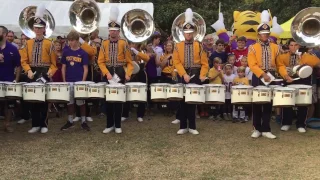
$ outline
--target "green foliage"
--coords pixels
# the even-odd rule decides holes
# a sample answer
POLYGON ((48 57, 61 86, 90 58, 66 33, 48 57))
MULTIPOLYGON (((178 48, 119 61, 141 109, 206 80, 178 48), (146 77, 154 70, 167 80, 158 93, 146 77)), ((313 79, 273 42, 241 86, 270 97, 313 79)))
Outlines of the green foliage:
MULTIPOLYGON (((188 8, 190 8, 195 12, 199 13, 204 19, 206 23, 207 27, 207 33, 211 33, 214 31, 211 26, 218 18, 219 0, 207 0, 205 1, 197 0, 133 0, 121 0, 122 3, 135 3, 152 2, 154 5, 154 19, 156 23, 157 28, 161 28, 161 30, 169 34, 171 33, 171 29, 172 23, 177 16, 182 13, 188 8)), ((224 15, 225 23, 227 30, 231 30, 231 26, 233 22, 233 11, 237 10, 242 11, 247 10, 258 11, 260 12, 265 9, 270 9, 272 16, 278 16, 278 23, 281 24, 287 21, 301 10, 308 7, 320 7, 320 0, 236 0, 221 0, 221 10, 224 15)), ((103 2, 106 0, 96 0, 99 2, 103 2)), ((113 0, 112 2, 117 2, 117 0, 113 0)))

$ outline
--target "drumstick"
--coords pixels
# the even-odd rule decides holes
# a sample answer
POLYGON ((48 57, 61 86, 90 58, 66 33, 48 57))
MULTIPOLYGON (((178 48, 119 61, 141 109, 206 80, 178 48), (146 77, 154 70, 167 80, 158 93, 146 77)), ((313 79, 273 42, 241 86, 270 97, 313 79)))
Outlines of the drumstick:
POLYGON ((195 78, 195 74, 191 76, 190 78, 191 80, 194 76, 195 78))

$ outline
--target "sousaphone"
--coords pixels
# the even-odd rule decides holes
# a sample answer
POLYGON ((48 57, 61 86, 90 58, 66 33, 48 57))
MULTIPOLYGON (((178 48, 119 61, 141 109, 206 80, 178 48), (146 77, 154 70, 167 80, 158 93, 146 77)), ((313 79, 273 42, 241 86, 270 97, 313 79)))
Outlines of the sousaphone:
POLYGON ((295 17, 292 22, 291 29, 291 33, 293 38, 296 42, 302 46, 311 47, 319 46, 320 44, 320 7, 310 7, 300 11, 295 17))
MULTIPOLYGON (((36 36, 33 30, 34 19, 37 7, 38 6, 28 6, 22 10, 19 16, 19 25, 21 30, 27 37, 31 38, 35 38, 36 36)), ((44 18, 46 21, 46 27, 45 38, 49 38, 52 34, 55 28, 55 21, 53 16, 47 9, 44 14, 44 18)))
MULTIPOLYGON (((183 25, 185 21, 185 13, 182 13, 176 17, 172 25, 172 29, 171 30, 173 38, 173 40, 177 43, 183 41, 184 41, 183 30, 183 25)), ((195 25, 195 30, 193 34, 194 34, 194 40, 201 42, 204 39, 206 31, 206 25, 204 20, 198 13, 194 12, 193 13, 193 21, 195 25)))

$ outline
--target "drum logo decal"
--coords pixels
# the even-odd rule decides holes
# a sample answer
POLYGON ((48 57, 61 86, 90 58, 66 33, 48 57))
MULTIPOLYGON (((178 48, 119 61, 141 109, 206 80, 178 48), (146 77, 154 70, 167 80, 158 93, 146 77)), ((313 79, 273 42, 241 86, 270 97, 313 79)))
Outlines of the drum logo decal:
POLYGON ((261 96, 267 96, 267 93, 261 93, 261 96))
POLYGON ((291 97, 291 94, 284 94, 284 97, 291 97))
POLYGON ((306 95, 306 92, 300 92, 300 95, 306 95))
POLYGON ((111 89, 111 93, 117 93, 117 90, 113 89, 112 91, 111 89))
POLYGON ((192 90, 192 94, 198 94, 198 91, 194 90, 193 92, 192 90))
POLYGON ((157 91, 162 91, 162 88, 157 88, 157 91))
POLYGON ((13 88, 8 88, 7 91, 13 91, 13 88))
POLYGON ((214 89, 210 92, 215 93, 218 91, 215 89, 214 89))
POLYGON ((33 92, 35 90, 31 89, 26 90, 29 92, 33 92))
POLYGON ((241 94, 242 95, 246 95, 248 93, 245 91, 241 91, 240 95, 241 94))
POLYGON ((177 90, 178 89, 174 88, 173 87, 172 92, 177 92, 177 90))
POLYGON ((92 89, 92 92, 97 92, 97 89, 92 89))
POLYGON ((79 87, 79 90, 85 90, 85 88, 83 87, 79 87))
POLYGON ((53 88, 50 90, 54 91, 57 91, 57 88, 53 88))

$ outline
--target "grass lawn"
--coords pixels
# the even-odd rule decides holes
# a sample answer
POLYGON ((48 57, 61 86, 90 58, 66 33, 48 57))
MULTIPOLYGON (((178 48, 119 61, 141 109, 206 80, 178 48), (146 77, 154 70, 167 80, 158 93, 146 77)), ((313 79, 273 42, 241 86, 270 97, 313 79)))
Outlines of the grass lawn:
POLYGON ((320 131, 308 129, 307 134, 299 134, 294 127, 288 132, 280 132, 280 128, 276 123, 272 122, 273 132, 278 138, 274 140, 264 138, 254 139, 250 138, 252 127, 251 122, 244 124, 223 121, 217 122, 205 119, 198 119, 197 124, 200 135, 195 136, 190 134, 180 136, 176 135, 179 125, 171 125, 172 118, 162 117, 158 114, 150 120, 146 120, 142 123, 138 123, 135 118, 130 119, 123 123, 123 134, 118 135, 114 133, 108 134, 102 134, 105 124, 105 120, 94 116, 94 122, 90 123, 91 131, 87 132, 81 130, 79 121, 74 128, 63 132, 58 129, 65 123, 65 119, 50 119, 49 133, 45 134, 28 134, 27 131, 32 124, 14 125, 15 132, 11 134, 0 132, 0 173, 0 179, 8 179, 12 180, 21 179, 75 179, 79 180, 98 179, 205 179, 320 179, 320 131))

